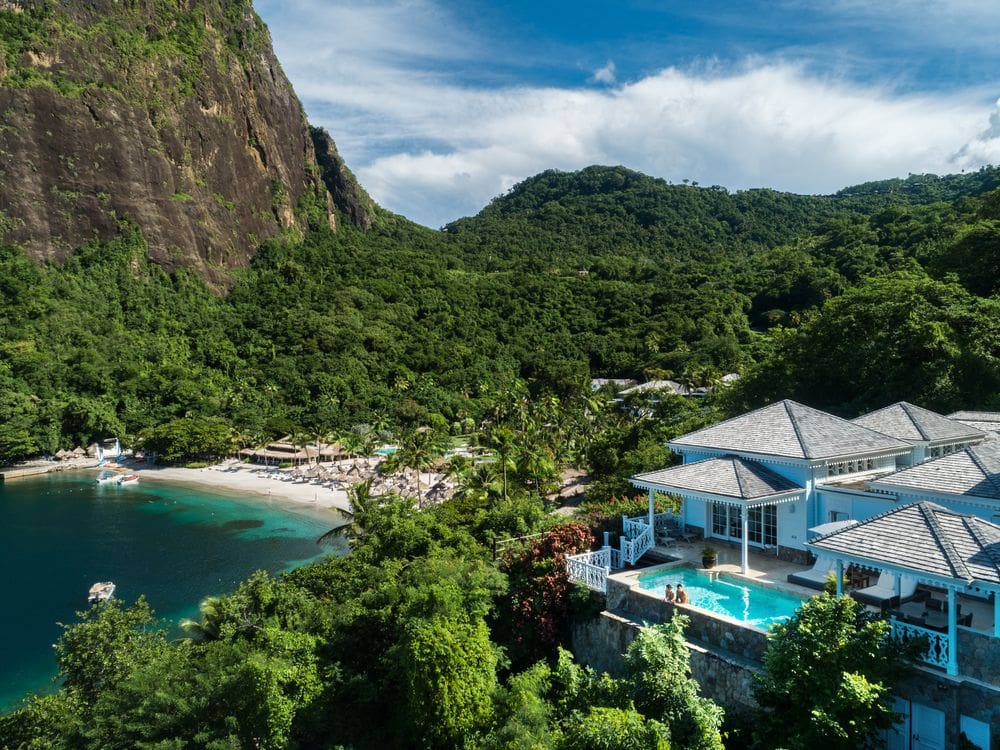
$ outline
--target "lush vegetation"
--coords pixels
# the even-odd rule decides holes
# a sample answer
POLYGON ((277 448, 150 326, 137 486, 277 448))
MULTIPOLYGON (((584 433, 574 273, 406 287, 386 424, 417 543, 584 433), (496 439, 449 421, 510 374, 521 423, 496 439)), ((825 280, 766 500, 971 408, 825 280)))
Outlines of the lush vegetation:
MULTIPOLYGON (((215 456, 287 433, 297 444, 335 436, 350 453, 365 453, 389 432, 401 447, 393 461, 416 470, 434 462, 450 436, 470 435, 496 457, 492 463, 451 462, 459 493, 443 505, 357 491, 351 523, 336 532, 352 539, 353 554, 306 567, 280 579, 257 575, 229 596, 207 601, 188 641, 169 642, 144 603, 99 607, 69 626, 57 650, 64 687, 0 719, 0 747, 452 747, 539 748, 720 747, 721 712, 697 695, 687 668, 680 621, 642 635, 627 655, 625 676, 614 680, 572 664, 564 652, 570 620, 591 610, 588 599, 567 584, 561 557, 589 546, 614 513, 630 510, 627 476, 669 463, 665 440, 736 411, 788 396, 850 416, 904 397, 932 408, 1000 408, 1000 322, 996 172, 866 186, 827 198, 671 185, 619 168, 593 168, 574 174, 546 173, 525 182, 475 216, 433 233, 382 211, 366 233, 345 222, 333 233, 317 220, 305 238, 284 237, 265 244, 224 295, 213 292, 194 274, 149 263, 141 233, 124 223, 117 240, 88 244, 61 265, 33 264, 18 247, 0 246, 0 458, 14 460, 115 435, 143 443, 171 462, 215 456), (628 411, 607 407, 607 394, 589 392, 589 376, 672 377, 688 385, 716 386, 714 395, 699 400, 664 396, 628 411), (556 525, 543 500, 566 465, 586 467, 592 479, 580 524, 556 525), (735 388, 718 388, 722 373, 745 375, 735 388), (521 544, 493 546, 511 537, 527 537, 521 544)), ((868 672, 845 656, 795 652, 809 628, 838 628, 836 641, 875 650, 878 629, 835 607, 807 612, 780 633, 760 693, 759 745, 793 728, 795 746, 815 745, 853 701, 865 709, 843 746, 885 724, 884 688, 896 671, 868 672), (808 685, 801 664, 830 656, 839 665, 838 680, 808 685), (793 710, 816 721, 790 727, 783 720, 793 710)))
POLYGON ((889 728, 897 719, 892 709, 891 685, 906 675, 916 654, 925 643, 920 639, 906 643, 890 638, 890 624, 884 619, 876 618, 851 597, 826 594, 809 599, 789 621, 775 626, 764 661, 764 669, 755 686, 755 696, 761 708, 755 716, 753 734, 756 747, 762 750, 778 747, 799 750, 818 747, 847 750, 875 746, 877 731, 889 728))
MULTIPOLYGON (((574 605, 565 585, 565 572, 554 566, 531 572, 537 556, 532 546, 509 552, 499 569, 491 558, 480 519, 450 503, 419 511, 412 500, 389 496, 356 503, 352 554, 315 563, 277 579, 258 573, 229 596, 207 600, 187 639, 169 641, 142 600, 129 607, 115 601, 95 606, 67 628, 56 649, 63 685, 55 694, 35 698, 0 720, 0 748, 252 747, 605 748, 721 749, 721 710, 700 696, 689 672, 682 620, 641 634, 628 652, 626 678, 615 680, 574 664, 560 635, 529 645, 518 641, 503 610, 511 603, 542 599, 557 612, 574 605), (508 655, 517 652, 527 666, 512 666, 508 655), (558 593, 550 589, 551 578, 563 577, 558 593)), ((586 531, 571 526, 549 528, 543 545, 569 553, 590 542, 586 531)))
MULTIPOLYGON (((169 273, 147 261, 141 233, 125 226, 117 241, 89 244, 61 266, 34 265, 16 246, 0 249, 0 455, 10 459, 67 448, 111 433, 133 439, 181 419, 222 419, 240 445, 292 432, 329 433, 363 423, 398 429, 434 423, 459 433, 486 423, 497 393, 519 378, 529 383, 530 397, 581 398, 589 376, 671 377, 693 385, 714 385, 724 371, 748 374, 726 405, 732 411, 786 396, 849 415, 904 397, 937 409, 995 407, 998 389, 997 240, 1000 195, 965 193, 992 184, 995 172, 931 181, 939 192, 888 190, 825 198, 752 191, 731 195, 721 190, 671 185, 619 168, 593 168, 575 174, 545 173, 524 183, 477 215, 435 233, 383 212, 367 234, 344 222, 336 233, 318 227, 304 239, 267 242, 227 294, 219 297, 183 268, 169 273), (924 203, 940 193, 949 200, 924 203)), ((597 449, 587 436, 576 452, 602 465, 632 462, 615 452, 654 453, 659 436, 620 433, 597 449)), ((197 424, 173 424, 197 433, 197 424)))

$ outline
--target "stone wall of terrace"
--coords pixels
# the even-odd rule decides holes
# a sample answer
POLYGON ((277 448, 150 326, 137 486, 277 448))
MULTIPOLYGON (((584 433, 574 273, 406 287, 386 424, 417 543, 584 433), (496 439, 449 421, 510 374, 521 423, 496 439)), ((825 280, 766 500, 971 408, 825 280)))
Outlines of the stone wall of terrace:
MULTIPOLYGON (((746 716, 755 706, 752 689, 753 677, 758 668, 731 655, 688 641, 692 676, 700 685, 702 694, 724 707, 729 716, 746 716)), ((624 653, 638 634, 643 624, 620 614, 605 611, 595 618, 575 625, 572 634, 572 650, 578 661, 598 671, 621 677, 624 673, 624 653)))
POLYGON ((958 637, 958 648, 959 674, 996 686, 1000 687, 1000 640, 985 633, 963 628, 959 628, 957 633, 958 637))

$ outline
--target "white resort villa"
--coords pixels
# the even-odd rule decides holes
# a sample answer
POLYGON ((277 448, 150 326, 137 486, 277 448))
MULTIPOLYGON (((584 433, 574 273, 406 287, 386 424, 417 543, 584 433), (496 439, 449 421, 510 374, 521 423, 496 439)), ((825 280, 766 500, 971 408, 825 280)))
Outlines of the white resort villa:
POLYGON ((746 673, 758 668, 766 643, 767 622, 728 611, 662 602, 663 579, 697 573, 705 541, 720 549, 721 564, 710 575, 752 590, 742 596, 747 612, 753 597, 806 596, 830 582, 839 596, 849 594, 890 618, 896 636, 925 638, 928 647, 915 677, 896 687, 897 709, 905 719, 886 738, 890 749, 958 748, 961 736, 983 750, 1000 747, 1000 413, 957 412, 947 417, 903 401, 849 421, 788 399, 674 439, 668 446, 682 458, 682 464, 633 476, 631 484, 649 493, 648 514, 624 520, 619 544, 569 559, 570 577, 606 594, 606 612, 590 633, 575 633, 585 660, 602 667, 599 640, 607 646, 607 631, 634 629, 639 622, 668 619, 678 607, 691 618, 692 669, 706 691, 734 710, 734 695, 749 693, 746 673), (679 511, 657 514, 653 507, 658 492, 680 499, 679 511), (638 562, 655 554, 675 562, 642 568, 638 562))

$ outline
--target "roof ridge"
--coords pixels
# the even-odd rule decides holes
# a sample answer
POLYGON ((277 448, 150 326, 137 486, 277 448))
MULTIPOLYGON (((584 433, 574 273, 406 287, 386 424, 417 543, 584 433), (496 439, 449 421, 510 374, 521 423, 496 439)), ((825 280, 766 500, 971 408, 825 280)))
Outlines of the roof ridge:
POLYGON ((917 507, 927 523, 953 571, 957 577, 963 577, 966 581, 974 578, 965 563, 961 558, 947 534, 938 521, 935 510, 932 510, 926 502, 920 502, 917 507))
POLYGON ((794 403, 797 406, 801 405, 796 402, 787 399, 782 402, 800 447, 803 456, 808 458, 809 454, 808 450, 798 425, 796 416, 791 411, 790 405, 794 403))
POLYGON ((743 461, 737 456, 730 456, 731 465, 732 465, 737 484, 738 490, 741 497, 746 497, 746 492, 741 474, 741 470, 743 467, 743 461))
POLYGON ((972 521, 979 522, 983 520, 974 516, 967 517, 963 516, 963 522, 970 534, 977 543, 982 551, 992 563, 994 567, 998 572, 998 577, 1000 577, 1000 550, 996 550, 993 546, 994 543, 984 538, 978 526, 973 524, 972 521))
POLYGON ((913 405, 905 401, 899 401, 899 405, 923 439, 926 441, 930 441, 932 439, 922 425, 917 419, 915 415, 910 408, 913 405))
POLYGON ((1000 494, 1000 482, 995 479, 995 475, 991 474, 988 469, 984 466, 977 453, 972 450, 978 446, 968 446, 962 450, 970 456, 970 458, 977 467, 983 474, 986 479, 994 488, 997 493, 1000 494))

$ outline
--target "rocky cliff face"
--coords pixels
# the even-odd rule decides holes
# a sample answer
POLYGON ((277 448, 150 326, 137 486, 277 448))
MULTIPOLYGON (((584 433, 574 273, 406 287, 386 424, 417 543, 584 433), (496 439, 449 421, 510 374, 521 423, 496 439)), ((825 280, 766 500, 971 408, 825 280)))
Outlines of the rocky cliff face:
POLYGON ((36 259, 60 260, 91 239, 113 237, 121 221, 138 224, 148 241, 150 257, 162 265, 192 267, 211 283, 226 284, 228 270, 247 264, 259 242, 283 231, 302 232, 307 221, 336 224, 337 208, 358 226, 369 226, 374 205, 354 181, 325 132, 311 133, 299 102, 272 51, 269 34, 247 0, 66 0, 60 3, 0 0, 0 227, 5 242, 21 244, 36 259), (321 147, 322 166, 318 163, 314 138, 321 147))

